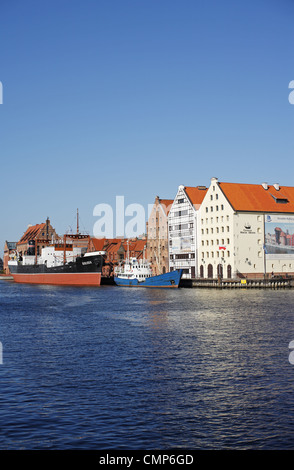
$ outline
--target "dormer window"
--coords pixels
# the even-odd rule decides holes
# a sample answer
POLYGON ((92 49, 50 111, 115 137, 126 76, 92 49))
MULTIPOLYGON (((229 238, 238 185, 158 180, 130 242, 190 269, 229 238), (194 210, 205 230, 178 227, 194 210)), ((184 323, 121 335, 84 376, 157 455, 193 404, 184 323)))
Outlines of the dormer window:
POLYGON ((270 194, 273 198, 277 204, 285 204, 289 202, 289 200, 285 197, 279 194, 279 196, 274 196, 274 195, 270 193, 270 194))

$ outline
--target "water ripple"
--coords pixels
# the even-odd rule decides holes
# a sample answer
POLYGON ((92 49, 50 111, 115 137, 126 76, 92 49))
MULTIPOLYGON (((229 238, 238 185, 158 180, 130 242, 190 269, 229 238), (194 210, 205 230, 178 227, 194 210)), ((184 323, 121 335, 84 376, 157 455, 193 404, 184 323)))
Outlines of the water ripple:
POLYGON ((3 363, 0 367, 1 386, 0 405, 1 432, 0 449, 166 449, 177 448, 198 449, 289 449, 293 447, 294 387, 294 370, 288 360, 288 343, 294 338, 293 305, 294 291, 218 291, 183 289, 174 291, 112 288, 86 289, 25 286, 1 282, 0 287, 1 341, 3 345, 3 363))

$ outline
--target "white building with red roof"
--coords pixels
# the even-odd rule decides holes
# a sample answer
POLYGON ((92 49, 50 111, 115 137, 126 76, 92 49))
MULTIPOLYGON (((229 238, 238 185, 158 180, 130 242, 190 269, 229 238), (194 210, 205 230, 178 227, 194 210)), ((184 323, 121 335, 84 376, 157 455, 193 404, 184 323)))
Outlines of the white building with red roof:
POLYGON ((281 186, 277 184, 270 185, 266 183, 258 184, 248 184, 219 182, 217 178, 213 178, 200 208, 200 244, 198 262, 198 268, 199 276, 205 278, 215 278, 219 276, 223 278, 260 278, 278 275, 294 274, 294 187, 281 186))
POLYGON ((199 227, 199 211, 203 200, 208 189, 204 186, 191 187, 180 185, 168 215, 168 233, 169 255, 169 270, 183 269, 183 279, 191 279, 199 276, 198 269, 199 227))

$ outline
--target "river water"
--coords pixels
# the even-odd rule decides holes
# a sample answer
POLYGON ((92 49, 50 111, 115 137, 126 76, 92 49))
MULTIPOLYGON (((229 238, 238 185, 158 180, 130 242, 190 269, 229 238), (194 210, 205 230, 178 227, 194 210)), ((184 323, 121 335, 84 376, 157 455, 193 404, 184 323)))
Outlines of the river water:
POLYGON ((2 346, 0 370, 0 449, 196 449, 294 449, 294 367, 289 360, 289 344, 294 338, 294 290, 137 289, 108 286, 96 288, 77 288, 21 285, 3 280, 0 284, 0 339, 2 346))

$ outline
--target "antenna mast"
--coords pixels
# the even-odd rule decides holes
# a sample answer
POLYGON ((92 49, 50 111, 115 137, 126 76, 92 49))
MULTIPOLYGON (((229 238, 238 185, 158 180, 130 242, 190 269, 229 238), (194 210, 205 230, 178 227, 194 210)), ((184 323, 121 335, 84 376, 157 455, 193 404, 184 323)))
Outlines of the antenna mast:
POLYGON ((79 234, 79 213, 77 208, 77 234, 79 234))

